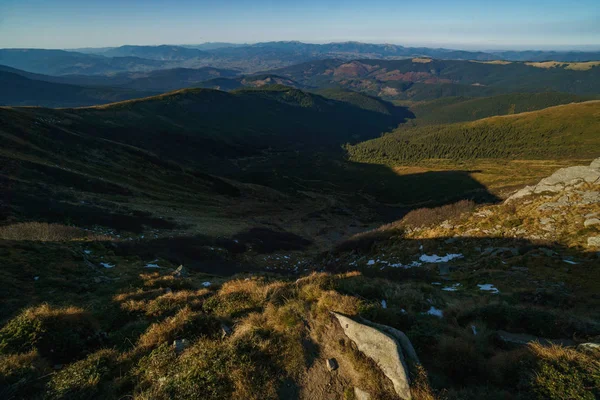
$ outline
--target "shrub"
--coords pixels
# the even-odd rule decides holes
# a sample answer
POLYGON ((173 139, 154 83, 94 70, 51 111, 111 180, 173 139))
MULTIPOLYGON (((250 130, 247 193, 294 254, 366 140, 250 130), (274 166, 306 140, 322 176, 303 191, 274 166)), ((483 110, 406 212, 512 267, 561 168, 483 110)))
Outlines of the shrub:
POLYGON ((188 340, 202 336, 213 336, 220 330, 220 322, 214 317, 204 314, 192 311, 189 307, 185 307, 178 312, 174 317, 167 318, 160 322, 152 324, 144 334, 139 338, 139 345, 146 348, 156 346, 166 342, 171 342, 178 338, 185 338, 188 340))
POLYGON ((582 400, 592 400, 600 397, 600 360, 568 348, 557 346, 545 347, 539 344, 530 344, 529 348, 533 357, 529 364, 528 372, 523 375, 522 388, 531 393, 534 398, 553 400, 565 399, 582 400))
POLYGON ((69 361, 83 353, 87 347, 94 344, 97 330, 97 324, 90 314, 77 307, 54 308, 46 304, 37 307, 29 308, 8 322, 0 331, 0 354, 26 352, 37 349, 41 355, 55 362, 62 363, 69 361))
POLYGON ((32 350, 31 352, 20 354, 0 355, 0 398, 4 399, 17 398, 31 398, 36 392, 43 390, 43 381, 39 380, 39 377, 44 375, 49 370, 49 366, 39 355, 38 351, 32 350))
POLYGON ((111 398, 111 385, 107 383, 109 375, 114 368, 118 358, 118 354, 115 350, 102 350, 90 355, 86 358, 70 365, 65 368, 52 377, 48 384, 47 399, 74 399, 107 398, 111 398))
POLYGON ((96 235, 90 232, 85 231, 79 228, 57 224, 52 224, 36 222, 27 222, 25 223, 19 223, 0 227, 0 239, 9 240, 44 241, 54 241, 91 240, 109 240, 109 237, 96 235))
POLYGON ((405 215, 401 221, 402 225, 416 227, 430 226, 442 223, 443 221, 453 219, 458 217, 462 214, 474 210, 475 206, 475 202, 468 200, 462 200, 455 203, 433 208, 422 208, 411 211, 405 215))

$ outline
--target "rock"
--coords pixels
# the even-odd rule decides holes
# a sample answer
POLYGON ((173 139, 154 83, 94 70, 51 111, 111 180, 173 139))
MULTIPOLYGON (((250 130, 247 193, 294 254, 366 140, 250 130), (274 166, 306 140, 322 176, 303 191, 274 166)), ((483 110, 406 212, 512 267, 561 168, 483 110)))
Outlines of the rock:
POLYGON ((444 221, 440 226, 441 228, 446 229, 452 229, 455 227, 448 221, 444 221))
POLYGON ((596 236, 598 237, 590 237, 588 238, 587 243, 588 247, 600 247, 600 236, 596 236))
POLYGON ((174 340, 172 346, 177 354, 179 354, 185 350, 189 345, 188 341, 185 339, 181 339, 179 340, 174 340))
POLYGON ((577 350, 583 352, 588 353, 593 355, 594 354, 600 355, 600 344, 596 343, 582 343, 577 346, 577 350))
POLYGON ((371 398, 370 394, 367 392, 357 387, 354 387, 354 394, 355 400, 370 400, 371 398))
POLYGON ((403 354, 412 364, 416 365, 420 364, 418 357, 414 348, 408 337, 401 331, 392 327, 372 322, 365 319, 361 317, 361 321, 368 325, 387 333, 394 337, 398 342, 402 348, 403 354))
POLYGON ((329 371, 332 371, 337 369, 338 368, 338 364, 336 359, 335 358, 331 358, 326 360, 326 365, 329 371))
POLYGON ((552 218, 542 218, 539 220, 541 225, 547 225, 552 223, 556 221, 552 218))
POLYGON ((175 271, 173 274, 174 277, 179 278, 183 278, 188 277, 188 273, 186 269, 182 266, 184 265, 180 265, 175 271))
POLYGON ((527 186, 509 197, 505 202, 510 202, 515 200, 532 194, 553 193, 557 193, 566 189, 575 187, 583 183, 596 183, 600 182, 600 158, 595 160, 588 166, 577 166, 560 169, 550 176, 541 180, 537 185, 531 186, 527 186))
POLYGON ((168 294, 169 294, 173 293, 172 289, 168 287, 165 289, 165 293, 168 294))
POLYGON ((520 334, 512 333, 501 330, 497 331, 497 337, 502 341, 509 344, 518 345, 524 345, 535 342, 538 342, 545 346, 554 345, 572 346, 575 342, 569 339, 547 339, 538 337, 533 335, 525 334, 520 334))
POLYGON ((333 312, 334 316, 340 324, 346 336, 355 343, 358 349, 366 356, 372 359, 379 367, 387 378, 390 379, 398 396, 402 399, 412 399, 409 384, 409 377, 405 365, 401 345, 390 334, 382 332, 375 328, 367 325, 362 324, 340 314, 333 312))
POLYGON ((222 332, 221 337, 224 338, 231 335, 232 333, 232 329, 226 325, 225 324, 221 324, 221 330, 222 332))
POLYGON ((584 227, 587 227, 596 225, 600 224, 600 219, 596 218, 591 218, 593 219, 588 219, 584 221, 584 227))
POLYGON ((596 212, 592 212, 594 213, 589 213, 585 215, 584 214, 584 218, 592 218, 598 216, 600 213, 596 212))

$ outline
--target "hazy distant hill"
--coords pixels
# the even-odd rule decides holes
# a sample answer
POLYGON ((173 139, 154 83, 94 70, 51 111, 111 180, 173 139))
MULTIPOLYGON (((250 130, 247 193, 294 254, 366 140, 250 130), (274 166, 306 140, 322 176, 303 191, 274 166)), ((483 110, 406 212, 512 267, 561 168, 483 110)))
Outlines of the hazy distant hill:
POLYGON ((328 86, 340 86, 354 90, 365 91, 379 96, 400 99, 423 100, 449 96, 484 96, 515 91, 525 92, 548 91, 556 91, 580 94, 600 94, 600 66, 587 66, 583 69, 575 69, 560 65, 552 68, 543 68, 522 63, 492 63, 452 60, 440 60, 417 58, 402 60, 374 60, 368 59, 352 61, 336 60, 319 60, 271 71, 275 74, 288 77, 308 86, 324 87, 328 86))
POLYGON ((210 67, 242 70, 249 73, 288 66, 304 62, 334 58, 346 60, 361 59, 385 59, 389 60, 410 59, 416 57, 427 57, 444 60, 468 60, 487 61, 498 60, 521 61, 542 61, 575 62, 600 60, 600 52, 580 52, 514 51, 492 52, 470 51, 421 47, 415 48, 389 44, 375 44, 352 42, 321 44, 312 44, 293 41, 289 42, 268 42, 244 45, 221 43, 179 46, 173 45, 145 46, 135 46, 129 45, 112 48, 93 49, 85 48, 78 51, 27 49, 0 49, 0 64, 6 65, 31 72, 54 75, 75 74, 108 74, 127 71, 148 71, 153 69, 210 67))

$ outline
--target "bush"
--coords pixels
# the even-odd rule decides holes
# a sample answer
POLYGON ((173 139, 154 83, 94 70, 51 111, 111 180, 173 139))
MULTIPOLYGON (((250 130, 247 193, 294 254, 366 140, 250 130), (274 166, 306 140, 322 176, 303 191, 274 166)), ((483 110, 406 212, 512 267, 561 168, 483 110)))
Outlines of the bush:
POLYGON ((50 369, 46 362, 40 357, 37 351, 34 350, 30 352, 22 354, 0 355, 0 398, 4 399, 19 398, 32 398, 36 392, 39 393, 43 388, 43 381, 37 379, 47 373, 50 369))
POLYGON ((46 304, 40 306, 26 309, 19 315, 8 322, 0 331, 0 354, 28 352, 34 349, 38 350, 40 354, 54 362, 61 363, 67 362, 81 355, 89 346, 94 344, 97 330, 97 325, 89 313, 77 307, 54 308, 46 304))
POLYGON ((405 215, 401 222, 405 226, 419 227, 428 226, 439 224, 446 220, 450 220, 459 217, 464 213, 473 211, 475 207, 475 202, 468 200, 462 200, 455 203, 433 208, 422 208, 411 211, 405 215))
POLYGON ((544 347, 539 344, 530 344, 529 348, 533 357, 529 364, 529 369, 523 376, 521 388, 533 394, 533 398, 553 400, 565 399, 580 400, 592 400, 600 397, 600 360, 574 350, 558 346, 544 347))
POLYGON ((77 399, 86 400, 92 398, 111 398, 111 385, 107 384, 107 378, 115 367, 118 357, 118 353, 113 350, 101 350, 80 361, 74 363, 65 368, 52 377, 48 384, 47 399, 77 399))

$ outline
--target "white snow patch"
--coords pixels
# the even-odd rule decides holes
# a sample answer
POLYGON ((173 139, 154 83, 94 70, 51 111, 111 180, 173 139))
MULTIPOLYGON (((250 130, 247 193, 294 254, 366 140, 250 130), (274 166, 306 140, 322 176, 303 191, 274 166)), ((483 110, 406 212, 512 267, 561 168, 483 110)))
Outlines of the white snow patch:
POLYGON ((39 280, 39 276, 35 276, 34 279, 35 281, 39 280))
POLYGON ((458 258, 463 258, 463 254, 448 254, 445 256, 439 256, 435 254, 430 256, 430 255, 423 254, 420 258, 420 261, 426 263, 445 263, 458 258))
POLYGON ((87 255, 91 254, 93 252, 90 250, 84 250, 84 253, 87 255))
POLYGON ((570 264, 575 265, 579 264, 577 262, 570 260, 565 260, 567 259, 563 260, 564 262, 570 264))
POLYGON ((477 335, 477 330, 475 325, 471 325, 471 330, 472 328, 473 335, 477 335))
POLYGON ((101 263, 99 264, 105 268, 109 269, 114 267, 116 265, 112 265, 108 263, 101 263))
POLYGON ((495 294, 499 293, 499 289, 495 288, 493 284, 478 284, 479 289, 483 291, 489 291, 495 294))
POLYGON ((375 261, 374 260, 370 260, 367 262, 367 266, 370 266, 375 264, 375 261))
POLYGON ((407 265, 400 263, 390 264, 390 267, 401 268, 409 269, 408 268, 418 267, 422 265, 423 264, 417 261, 414 261, 409 264, 405 264, 407 265))
POLYGON ((440 318, 444 317, 443 316, 443 311, 434 307, 435 306, 431 306, 431 307, 427 312, 427 314, 439 317, 440 318))
POLYGON ((435 285, 441 285, 441 282, 433 282, 430 284, 435 285))
POLYGON ((458 288, 462 285, 459 283, 454 283, 456 284, 442 288, 443 292, 444 291, 454 292, 458 290, 458 288))
POLYGON ((205 281, 207 282, 203 282, 202 285, 205 287, 209 287, 211 286, 211 282, 205 281))
POLYGON ((381 304, 383 309, 386 309, 387 308, 387 304, 386 300, 381 300, 381 304))
POLYGON ((146 265, 145 264, 145 268, 162 268, 159 265, 151 263, 150 263, 146 265))

